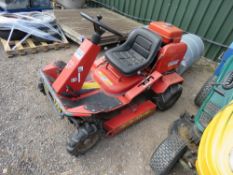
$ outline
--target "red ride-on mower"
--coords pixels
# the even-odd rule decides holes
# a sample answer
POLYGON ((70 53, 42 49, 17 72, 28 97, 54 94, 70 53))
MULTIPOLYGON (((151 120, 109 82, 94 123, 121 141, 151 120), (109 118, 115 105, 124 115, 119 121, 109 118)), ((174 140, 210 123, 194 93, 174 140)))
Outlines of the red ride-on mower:
POLYGON ((47 95, 58 113, 63 117, 67 117, 69 121, 73 123, 77 129, 70 137, 67 144, 67 149, 69 153, 76 156, 85 152, 96 144, 100 137, 101 132, 107 135, 114 135, 136 122, 144 118, 156 109, 165 110, 171 107, 178 99, 182 92, 182 86, 183 78, 179 75, 175 71, 182 60, 187 48, 186 44, 180 42, 182 31, 174 26, 161 22, 151 22, 151 28, 138 28, 132 31, 125 43, 106 52, 105 57, 95 60, 101 49, 99 45, 101 38, 105 31, 110 32, 122 38, 122 34, 113 29, 101 22, 102 16, 91 17, 81 12, 82 17, 93 23, 95 31, 91 40, 85 39, 78 49, 67 64, 61 61, 45 66, 40 72, 40 78, 41 82, 39 85, 40 90, 47 95))

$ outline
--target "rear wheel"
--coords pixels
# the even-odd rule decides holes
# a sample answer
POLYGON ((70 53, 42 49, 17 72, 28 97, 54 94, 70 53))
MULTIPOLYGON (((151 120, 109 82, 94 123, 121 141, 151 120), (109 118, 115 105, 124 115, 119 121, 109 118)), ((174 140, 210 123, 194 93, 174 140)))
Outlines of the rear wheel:
POLYGON ((94 124, 85 123, 84 125, 80 127, 72 134, 68 140, 67 145, 67 150, 71 155, 78 156, 85 153, 86 152, 96 145, 96 144, 100 139, 100 134, 97 128, 94 124))
POLYGON ((197 106, 200 107, 208 95, 211 90, 212 86, 212 84, 216 83, 215 82, 215 80, 214 76, 211 76, 205 83, 200 90, 196 96, 194 101, 197 106))
POLYGON ((182 93, 182 85, 180 84, 176 84, 171 86, 165 91, 165 92, 161 94, 157 94, 154 96, 153 96, 151 100, 156 104, 159 110, 164 111, 172 107, 177 101, 181 95, 182 93))

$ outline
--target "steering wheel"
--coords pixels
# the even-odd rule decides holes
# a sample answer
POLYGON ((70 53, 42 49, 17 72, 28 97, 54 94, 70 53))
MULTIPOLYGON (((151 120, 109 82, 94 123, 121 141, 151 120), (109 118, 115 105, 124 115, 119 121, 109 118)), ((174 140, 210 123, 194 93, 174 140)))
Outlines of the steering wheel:
POLYGON ((101 22, 102 16, 98 16, 95 18, 88 15, 82 12, 80 12, 80 15, 87 20, 93 23, 94 25, 95 30, 96 32, 100 32, 102 34, 106 31, 107 31, 120 37, 123 37, 123 35, 119 32, 114 29, 113 29, 105 24, 101 22))

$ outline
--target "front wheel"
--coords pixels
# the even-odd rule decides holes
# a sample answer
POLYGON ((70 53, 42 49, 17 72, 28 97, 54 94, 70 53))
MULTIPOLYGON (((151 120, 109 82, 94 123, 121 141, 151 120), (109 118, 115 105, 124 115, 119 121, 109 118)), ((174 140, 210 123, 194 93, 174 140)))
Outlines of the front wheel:
POLYGON ((180 96, 181 96, 182 92, 183 89, 181 84, 176 84, 171 86, 165 91, 165 92, 161 94, 157 94, 153 96, 151 100, 156 104, 159 110, 164 111, 170 108, 176 103, 180 96))
POLYGON ((44 95, 46 95, 46 94, 45 90, 44 85, 41 79, 40 79, 38 84, 37 87, 40 92, 44 95))
POLYGON ((178 160, 182 157, 185 152, 187 148, 187 146, 185 142, 176 134, 171 134, 173 135, 168 136, 156 149, 151 158, 150 165, 151 167, 154 171, 156 175, 167 175, 174 166, 178 160))
POLYGON ((66 64, 64 61, 58 60, 59 61, 55 61, 54 64, 58 69, 58 73, 62 73, 60 72, 65 68, 66 64))
POLYGON ((67 150, 71 155, 78 156, 85 153, 86 152, 96 145, 96 144, 100 139, 100 134, 97 128, 94 124, 85 123, 84 125, 80 127, 72 134, 68 140, 67 145, 67 150))

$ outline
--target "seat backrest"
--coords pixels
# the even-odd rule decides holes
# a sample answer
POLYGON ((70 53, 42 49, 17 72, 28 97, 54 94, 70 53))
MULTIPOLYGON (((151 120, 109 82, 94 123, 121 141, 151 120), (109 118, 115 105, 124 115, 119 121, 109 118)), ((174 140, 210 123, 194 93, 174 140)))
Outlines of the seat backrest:
POLYGON ((158 52, 161 46, 161 37, 153 32, 145 28, 138 28, 134 30, 133 30, 128 37, 125 43, 120 46, 114 48, 110 50, 105 53, 106 57, 106 58, 110 64, 116 68, 122 73, 125 75, 130 76, 136 74, 138 72, 143 70, 150 66, 155 59, 158 52))
POLYGON ((154 55, 157 53, 160 47, 161 43, 161 37, 153 32, 145 28, 137 28, 139 29, 135 29, 129 36, 127 41, 125 42, 128 44, 130 44, 132 49, 146 59, 151 59, 151 57, 155 57, 154 55))
POLYGON ((140 35, 138 35, 138 37, 137 35, 133 44, 132 49, 138 53, 145 58, 147 58, 149 56, 152 44, 152 42, 146 38, 140 35))
POLYGON ((176 69, 180 65, 181 61, 182 61, 187 49, 187 45, 184 43, 173 43, 166 45, 161 49, 159 53, 157 62, 155 68, 155 70, 161 73, 163 73, 176 69))

